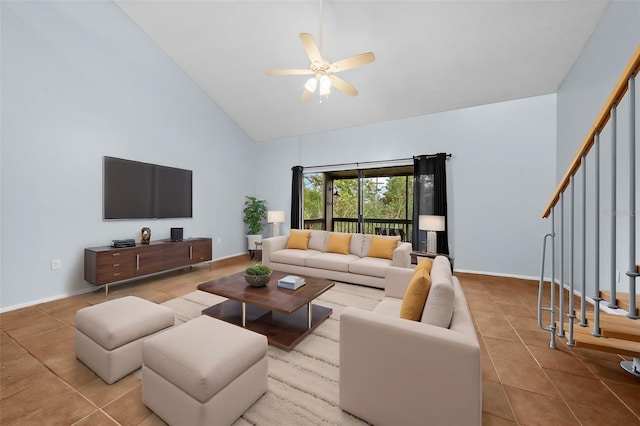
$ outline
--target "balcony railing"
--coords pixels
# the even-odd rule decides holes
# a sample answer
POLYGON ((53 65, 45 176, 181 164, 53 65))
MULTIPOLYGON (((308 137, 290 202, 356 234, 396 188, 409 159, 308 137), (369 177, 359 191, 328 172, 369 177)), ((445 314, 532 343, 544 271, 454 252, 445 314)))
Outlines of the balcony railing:
MULTIPOLYGON (((412 228, 412 221, 403 219, 373 219, 365 218, 363 233, 367 234, 388 235, 400 235, 403 241, 411 242, 412 228)), ((357 226, 358 220, 355 218, 333 218, 333 229, 330 231, 339 232, 357 232, 357 226)), ((304 229, 314 229, 321 230, 325 229, 325 219, 305 219, 304 224, 304 229)))

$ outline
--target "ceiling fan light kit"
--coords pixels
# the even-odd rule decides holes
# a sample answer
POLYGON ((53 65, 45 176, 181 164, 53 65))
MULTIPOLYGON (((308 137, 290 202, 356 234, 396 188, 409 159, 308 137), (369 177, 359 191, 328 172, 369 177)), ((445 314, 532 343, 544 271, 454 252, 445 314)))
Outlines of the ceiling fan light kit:
MULTIPOLYGON (((332 86, 344 93, 350 96, 357 96, 358 92, 353 86, 335 75, 335 73, 365 65, 375 60, 375 55, 371 52, 363 53, 349 57, 333 63, 323 59, 321 52, 312 35, 308 33, 300 33, 300 38, 309 59, 309 64, 308 69, 296 69, 268 70, 264 72, 268 75, 315 75, 306 81, 302 95, 300 100, 304 101, 312 96, 319 84, 319 102, 328 97, 332 86)), ((320 46, 322 46, 322 3, 321 1, 320 24, 320 46)))

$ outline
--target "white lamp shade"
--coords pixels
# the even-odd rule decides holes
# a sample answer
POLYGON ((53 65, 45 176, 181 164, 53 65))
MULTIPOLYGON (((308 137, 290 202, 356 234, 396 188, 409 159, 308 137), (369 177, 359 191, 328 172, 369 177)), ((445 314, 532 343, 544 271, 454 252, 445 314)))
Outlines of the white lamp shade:
POLYGON ((438 231, 445 231, 445 216, 429 215, 419 215, 419 230, 438 231))
POLYGON ((268 211, 267 214, 267 222, 270 223, 284 223, 285 219, 285 212, 283 211, 268 211))

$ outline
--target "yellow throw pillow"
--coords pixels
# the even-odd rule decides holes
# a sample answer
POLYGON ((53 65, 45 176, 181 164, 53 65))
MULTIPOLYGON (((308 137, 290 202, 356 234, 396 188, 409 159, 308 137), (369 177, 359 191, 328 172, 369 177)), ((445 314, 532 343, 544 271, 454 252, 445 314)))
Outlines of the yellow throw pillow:
POLYGON ((426 271, 421 270, 416 273, 415 272, 403 297, 400 314, 400 318, 417 321, 420 321, 431 285, 431 277, 426 271))
POLYGON ((430 274, 432 267, 433 262, 432 259, 428 258, 424 258, 416 265, 415 270, 416 271, 423 270, 423 269, 429 274, 430 274))
POLYGON ((344 233, 333 233, 332 231, 329 235, 325 250, 325 252, 343 254, 348 255, 349 253, 352 234, 344 233))
POLYGON ((310 230, 306 231, 298 230, 291 230, 287 243, 286 248, 289 249, 296 249, 307 250, 311 232, 310 230))
POLYGON ((382 258, 392 260, 393 258, 393 251, 397 248, 399 239, 395 238, 386 238, 374 235, 371 235, 371 244, 367 256, 370 257, 382 258))

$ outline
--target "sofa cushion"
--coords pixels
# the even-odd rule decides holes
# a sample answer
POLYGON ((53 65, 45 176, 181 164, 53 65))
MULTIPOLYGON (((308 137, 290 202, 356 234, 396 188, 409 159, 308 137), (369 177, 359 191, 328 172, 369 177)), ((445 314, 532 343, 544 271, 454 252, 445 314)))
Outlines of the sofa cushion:
POLYGON ((343 272, 349 272, 349 264, 354 261, 360 259, 359 257, 350 254, 346 255, 334 253, 320 253, 306 259, 305 266, 315 268, 343 272))
POLYGON ((363 275, 372 276, 383 278, 385 277, 387 267, 391 266, 391 261, 387 259, 368 257, 364 257, 357 260, 355 260, 349 264, 349 272, 351 273, 363 275))
POLYGON ((341 233, 331 232, 329 234, 324 252, 342 254, 348 255, 350 250, 350 242, 353 234, 345 233, 341 233))
POLYGON ((278 250, 270 254, 270 262, 281 263, 300 266, 305 266, 307 259, 322 253, 316 250, 282 249, 283 250, 278 250))
POLYGON ((438 256, 433 260, 433 264, 431 272, 432 276, 434 273, 438 276, 442 276, 452 282, 452 275, 451 266, 449 261, 447 257, 442 256, 438 256))
POLYGON ((402 303, 402 300, 394 297, 386 297, 376 305, 372 312, 392 317, 397 318, 399 317, 402 303))
POLYGON ((416 321, 420 321, 422 316, 423 311, 431 285, 431 278, 424 267, 415 271, 402 299, 402 304, 400 314, 400 318, 416 321))
POLYGON ((328 231, 320 230, 312 230, 311 233, 308 245, 308 249, 311 249, 321 251, 325 251, 325 247, 328 233, 328 231))
POLYGON ((311 231, 291 230, 290 234, 288 239, 286 249, 296 249, 307 250, 311 233, 311 231))
POLYGON ((369 250, 366 255, 368 257, 373 257, 386 259, 393 260, 393 252, 397 247, 399 238, 396 239, 381 237, 382 236, 372 235, 369 250))
POLYGON ((451 323, 451 319, 455 302, 455 293, 451 280, 441 275, 433 274, 433 268, 431 271, 431 287, 429 291, 422 315, 421 321, 425 323, 441 327, 448 328, 451 323))
POLYGON ((353 254, 358 256, 359 257, 363 257, 362 251, 363 252, 364 235, 360 233, 353 233, 351 238, 350 245, 350 254, 353 254))

